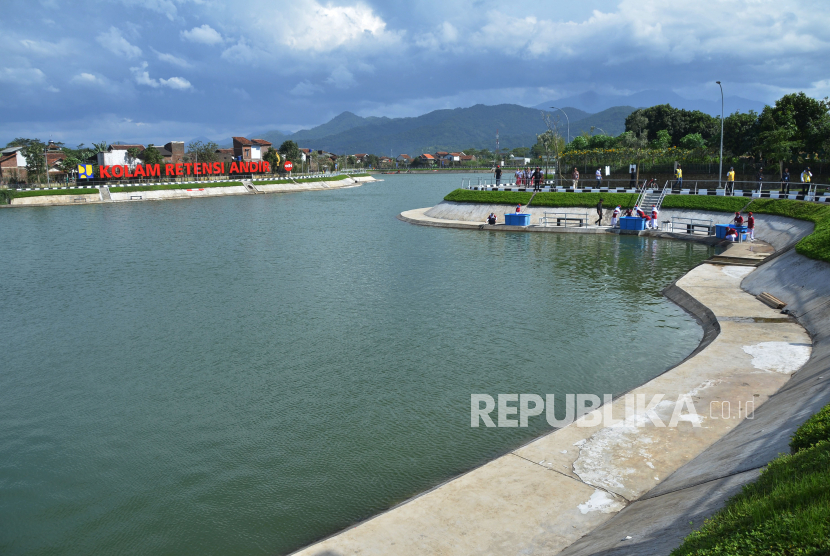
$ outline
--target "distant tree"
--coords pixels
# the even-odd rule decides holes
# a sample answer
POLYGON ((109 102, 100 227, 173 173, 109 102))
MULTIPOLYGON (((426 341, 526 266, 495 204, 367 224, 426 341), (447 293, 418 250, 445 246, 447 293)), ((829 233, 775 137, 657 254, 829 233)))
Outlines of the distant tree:
POLYGON ((142 154, 142 159, 145 164, 164 164, 164 158, 158 148, 156 148, 151 142, 142 154))
POLYGON ((34 144, 44 144, 38 139, 20 138, 16 138, 8 143, 5 147, 27 147, 34 144))
POLYGON ((671 135, 668 131, 664 130, 657 131, 655 139, 652 141, 650 146, 654 149, 661 150, 667 149, 672 146, 672 140, 671 135))
POLYGON ((269 163, 271 172, 277 172, 280 166, 281 158, 275 149, 269 149, 268 150, 263 157, 263 160, 269 163))
POLYGON ((704 149, 707 145, 706 141, 703 138, 700 133, 691 133, 683 137, 680 141, 680 147, 691 150, 698 149, 704 149))
POLYGON ((217 161, 218 159, 215 151, 218 149, 218 145, 214 142, 203 143, 202 141, 195 141, 187 144, 187 154, 185 158, 189 162, 203 162, 208 163, 217 161))
POLYGON ((286 140, 279 146, 279 153, 282 157, 283 161, 288 160, 295 164, 299 164, 302 158, 297 143, 291 140, 286 140))
POLYGON ((375 155, 371 154, 367 156, 367 162, 370 167, 377 168, 379 167, 380 163, 379 157, 375 155))
POLYGON ((27 174, 27 178, 30 183, 39 182, 45 178, 47 169, 45 157, 45 151, 46 145, 39 141, 35 142, 31 142, 23 148, 22 153, 26 161, 27 174))
POLYGON ((578 135, 572 139, 568 146, 568 150, 584 150, 588 148, 588 137, 582 135, 578 135))
POLYGON ((518 147, 511 150, 512 154, 517 157, 529 157, 531 154, 531 148, 527 147, 518 147))
POLYGON ((137 163, 142 160, 142 150, 137 147, 131 147, 126 150, 127 158, 127 163, 131 166, 137 163))

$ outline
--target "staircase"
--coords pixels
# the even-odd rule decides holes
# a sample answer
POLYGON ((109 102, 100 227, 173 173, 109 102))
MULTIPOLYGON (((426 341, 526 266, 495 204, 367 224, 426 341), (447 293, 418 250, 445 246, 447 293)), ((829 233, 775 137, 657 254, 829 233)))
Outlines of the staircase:
POLYGON ((253 185, 253 184, 252 180, 248 179, 242 179, 241 181, 244 186, 245 186, 249 193, 256 194, 258 193, 253 185))
POLYGON ((670 191, 667 180, 662 189, 651 191, 646 190, 645 187, 638 200, 638 206, 648 214, 652 206, 655 206, 659 210, 665 197, 670 191))
POLYGON ((107 186, 101 186, 99 189, 100 199, 101 197, 102 202, 112 202, 112 200, 109 189, 107 186))

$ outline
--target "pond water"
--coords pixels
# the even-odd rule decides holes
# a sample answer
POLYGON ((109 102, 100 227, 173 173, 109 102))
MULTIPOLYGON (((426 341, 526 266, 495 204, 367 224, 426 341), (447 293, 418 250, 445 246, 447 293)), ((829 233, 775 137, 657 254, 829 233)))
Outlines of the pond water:
POLYGON ((550 429, 541 416, 526 428, 470 428, 471 393, 618 393, 639 385, 686 357, 703 335, 694 320, 659 294, 663 287, 712 253, 706 246, 631 236, 479 232, 421 227, 396 220, 399 211, 433 205, 461 183, 459 175, 395 175, 361 187, 328 191, 176 201, 0 210, 0 234, 3 238, 0 326, 4 333, 0 371, 0 554, 166 553, 179 554, 284 554, 365 518, 524 443, 550 429))

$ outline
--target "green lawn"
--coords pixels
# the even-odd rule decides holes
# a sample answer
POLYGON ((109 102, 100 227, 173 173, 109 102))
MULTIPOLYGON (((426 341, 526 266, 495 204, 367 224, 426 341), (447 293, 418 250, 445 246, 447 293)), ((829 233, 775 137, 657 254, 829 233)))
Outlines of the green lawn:
MULTIPOLYGON (((296 183, 306 183, 326 181, 339 181, 351 176, 341 175, 336 175, 334 176, 328 176, 312 178, 307 178, 293 179, 285 178, 265 180, 252 180, 256 184, 273 184, 296 183)), ((368 176, 368 174, 354 174, 354 176, 368 176)))
MULTIPOLYGON (((636 202, 637 194, 617 193, 574 193, 539 192, 534 198, 531 206, 548 207, 577 207, 594 208, 602 197, 605 208, 616 206, 631 207, 636 202)), ((446 195, 444 200, 454 202, 515 205, 519 204, 526 205, 531 198, 532 192, 494 191, 479 191, 463 189, 457 189, 446 195)))
POLYGON ((682 195, 666 195, 661 208, 672 209, 707 210, 727 212, 734 212, 739 211, 749 203, 749 199, 738 197, 714 196, 682 195))
POLYGON ((110 187, 109 189, 111 193, 150 191, 181 189, 194 189, 218 187, 229 187, 242 185, 242 182, 212 182, 186 183, 151 185, 124 186, 110 187))
POLYGON ((810 258, 830 262, 830 206, 816 204, 802 201, 790 200, 756 199, 746 209, 757 213, 782 216, 814 222, 815 226, 813 233, 799 241, 795 248, 798 253, 810 258))
POLYGON ((37 197, 38 196, 65 195, 75 195, 98 194, 98 189, 94 188, 84 188, 82 189, 67 189, 45 190, 19 191, 11 190, 11 198, 37 197))
POLYGON ((729 500, 725 508, 706 521, 700 529, 690 534, 671 556, 772 556, 821 555, 830 554, 830 406, 826 406, 797 430, 791 443, 792 454, 780 456, 770 463, 756 482, 745 486, 741 493, 729 500))

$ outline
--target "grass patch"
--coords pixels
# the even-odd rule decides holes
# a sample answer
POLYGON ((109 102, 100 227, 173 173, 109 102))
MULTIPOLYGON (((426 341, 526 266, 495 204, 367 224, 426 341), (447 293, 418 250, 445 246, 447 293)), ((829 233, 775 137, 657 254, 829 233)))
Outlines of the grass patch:
POLYGON ((826 440, 830 440, 830 405, 827 405, 820 411, 802 424, 792 437, 790 444, 791 451, 795 453, 800 450, 809 448, 822 441, 826 440))
MULTIPOLYGON (((306 183, 326 181, 339 181, 351 176, 343 175, 336 175, 331 177, 325 176, 326 177, 306 178, 294 179, 284 178, 268 180, 253 180, 255 184, 272 184, 295 183, 306 183)), ((368 176, 368 174, 356 174, 353 176, 368 176)))
MULTIPOLYGON (((575 193, 539 192, 534 198, 531 206, 544 207, 571 207, 594 208, 602 197, 605 208, 611 208, 617 205, 624 207, 632 207, 638 198, 637 194, 617 193, 575 193)), ((526 205, 531 198, 532 192, 494 191, 479 191, 463 189, 457 189, 445 196, 444 200, 452 202, 514 205, 519 204, 526 205)))
POLYGON ((744 486, 742 492, 730 499, 725 508, 706 521, 702 527, 688 536, 680 547, 672 552, 671 556, 733 556, 746 555, 769 556, 821 555, 830 553, 830 439, 830 404, 801 426, 794 434, 791 444, 794 454, 780 456, 770 463, 755 483, 744 486))
POLYGON ((830 441, 823 442, 792 455, 783 455, 769 463, 757 482, 744 486, 743 491, 731 499, 725 508, 704 523, 700 530, 694 532, 685 539, 682 545, 672 552, 671 556, 724 556, 743 555, 764 556, 817 555, 830 553, 830 441))
POLYGON ((759 214, 766 214, 782 216, 813 222, 815 226, 813 233, 801 239, 796 246, 796 251, 800 254, 810 258, 824 261, 830 263, 830 206, 801 201, 790 200, 755 199, 747 209, 759 214))
POLYGON ((242 182, 200 182, 202 183, 188 184, 181 183, 173 184, 143 185, 109 187, 110 193, 136 192, 143 191, 154 191, 180 189, 195 189, 215 187, 229 187, 242 185, 242 182))
POLYGON ((68 189, 46 190, 18 191, 12 191, 11 198, 39 197, 40 196, 67 195, 75 195, 98 194, 98 189, 94 188, 84 188, 82 189, 68 189))
POLYGON ((741 197, 711 196, 685 195, 666 195, 661 208, 670 209, 705 210, 728 212, 733 212, 740 211, 749 201, 741 197))

